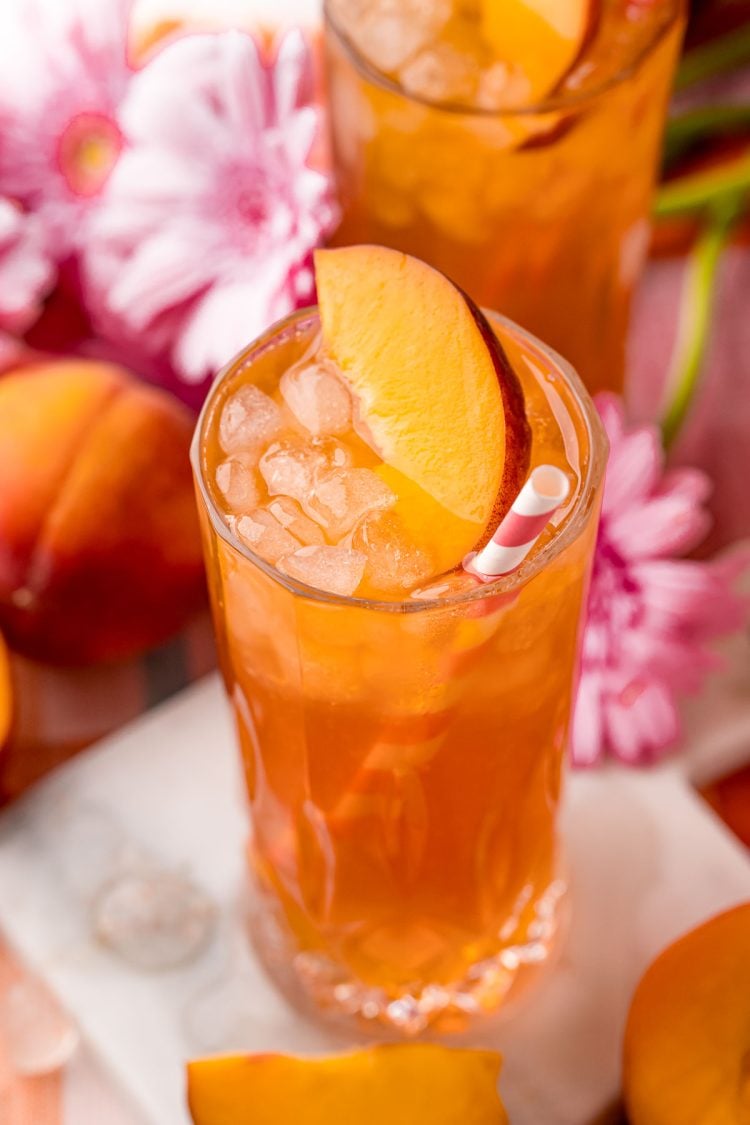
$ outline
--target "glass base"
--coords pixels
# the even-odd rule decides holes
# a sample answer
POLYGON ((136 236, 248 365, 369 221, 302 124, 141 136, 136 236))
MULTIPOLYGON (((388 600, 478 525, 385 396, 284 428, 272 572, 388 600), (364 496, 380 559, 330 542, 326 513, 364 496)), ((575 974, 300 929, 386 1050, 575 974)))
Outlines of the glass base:
POLYGON ((560 878, 551 882, 538 901, 522 940, 505 946, 494 956, 474 964, 462 980, 446 983, 434 983, 396 995, 353 978, 344 966, 317 952, 302 952, 292 948, 288 934, 268 900, 256 900, 248 913, 251 940, 268 974, 289 1001, 308 1016, 343 1029, 375 1037, 393 1038, 394 1034, 410 1037, 429 1031, 460 1034, 476 1024, 509 1011, 549 964, 567 917, 566 885, 560 878))

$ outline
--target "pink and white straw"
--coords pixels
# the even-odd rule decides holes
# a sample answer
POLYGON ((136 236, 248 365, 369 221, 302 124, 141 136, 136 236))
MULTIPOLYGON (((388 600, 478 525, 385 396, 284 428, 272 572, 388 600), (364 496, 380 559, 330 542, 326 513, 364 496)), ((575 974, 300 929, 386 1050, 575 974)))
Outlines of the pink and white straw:
POLYGON ((486 583, 516 570, 528 555, 549 522, 552 515, 566 500, 570 490, 570 482, 566 474, 556 466, 544 465, 534 469, 488 543, 479 551, 467 555, 463 561, 464 569, 486 583))

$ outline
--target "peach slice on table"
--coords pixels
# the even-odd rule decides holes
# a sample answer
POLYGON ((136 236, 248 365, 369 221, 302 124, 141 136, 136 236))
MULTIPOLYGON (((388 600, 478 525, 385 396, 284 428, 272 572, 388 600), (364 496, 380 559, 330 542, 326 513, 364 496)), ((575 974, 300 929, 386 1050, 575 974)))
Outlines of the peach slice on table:
POLYGON ((448 1048, 432 1044, 384 1044, 331 1057, 298 1058, 276 1054, 237 1056, 196 1061, 188 1064, 188 1104, 195 1125, 365 1125, 506 1125, 508 1120, 496 1089, 502 1058, 492 1051, 448 1048))
POLYGON ((527 101, 532 104, 551 94, 575 63, 591 30, 596 14, 596 0, 482 0, 482 26, 484 37, 499 59, 522 72, 529 85, 527 101))
POLYGON ((627 1022, 624 1045, 624 1092, 629 1121, 634 1125, 744 1125, 750 1122, 750 901, 712 918, 671 945, 649 967, 636 990, 627 1022))
POLYGON ((361 423, 383 463, 377 470, 398 498, 394 509, 415 544, 435 560, 436 572, 453 567, 493 529, 521 487, 529 464, 530 440, 521 386, 486 318, 471 300, 442 274, 415 258, 376 245, 316 251, 315 262, 323 344, 351 387, 361 423))

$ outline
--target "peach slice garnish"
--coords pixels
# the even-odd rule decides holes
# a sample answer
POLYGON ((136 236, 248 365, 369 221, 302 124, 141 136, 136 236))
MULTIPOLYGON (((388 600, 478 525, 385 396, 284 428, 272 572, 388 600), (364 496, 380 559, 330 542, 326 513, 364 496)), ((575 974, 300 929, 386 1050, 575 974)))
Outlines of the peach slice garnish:
POLYGON ((523 74, 529 83, 528 102, 533 104, 549 95, 570 70, 580 54, 595 19, 595 0, 482 0, 482 30, 485 38, 499 59, 523 74))
POLYGON ((438 271, 402 253, 375 245, 316 251, 315 266, 324 346, 348 381, 356 401, 359 416, 384 464, 377 469, 397 496, 395 508, 412 540, 436 561, 436 572, 455 566, 505 512, 523 483, 529 463, 530 439, 520 384, 485 317, 466 295, 438 271))
POLYGON ((636 990, 626 1027, 624 1050, 624 1089, 629 1122, 636 1125, 746 1125, 750 1120, 750 902, 715 916, 668 947, 649 967, 636 990))
POLYGON ((303 1059, 273 1053, 202 1060, 188 1064, 188 1103, 195 1125, 301 1125, 470 1125, 506 1125, 507 1118, 496 1088, 502 1057, 491 1051, 449 1048, 431 1044, 385 1044, 335 1056, 303 1059))

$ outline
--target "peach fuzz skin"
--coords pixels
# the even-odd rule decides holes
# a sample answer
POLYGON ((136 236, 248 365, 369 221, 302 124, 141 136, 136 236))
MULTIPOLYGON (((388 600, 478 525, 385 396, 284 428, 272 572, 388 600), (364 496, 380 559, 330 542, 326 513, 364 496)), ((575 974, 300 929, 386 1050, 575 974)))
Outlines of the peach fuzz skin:
POLYGON ((0 377, 0 559, 0 628, 13 648, 34 658, 61 664, 82 664, 126 658, 159 643, 179 629, 203 601, 204 577, 188 454, 193 422, 189 411, 161 390, 140 383, 121 367, 79 359, 33 363, 0 377))
POLYGON ((0 755, 8 741, 11 729, 13 716, 13 696, 9 653, 1 636, 0 638, 0 755))
POLYGON ((195 1125, 238 1125, 241 1121, 258 1125, 392 1125, 505 1125, 508 1121, 496 1088, 502 1058, 493 1051, 452 1049, 432 1044, 382 1044, 336 1056, 304 1059, 274 1054, 227 1057, 194 1062, 188 1065, 188 1102, 195 1125))
POLYGON ((671 945, 650 966, 636 990, 626 1027, 624 1054, 624 1086, 628 1120, 634 1125, 747 1125, 750 1120, 750 901, 709 920, 671 945))

